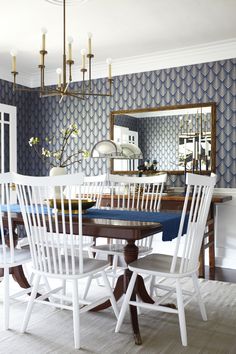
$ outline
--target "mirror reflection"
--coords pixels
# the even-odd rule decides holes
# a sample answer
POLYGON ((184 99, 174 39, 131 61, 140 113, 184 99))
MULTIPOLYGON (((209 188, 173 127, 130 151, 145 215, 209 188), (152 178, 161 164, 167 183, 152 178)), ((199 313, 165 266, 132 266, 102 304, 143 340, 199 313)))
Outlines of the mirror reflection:
POLYGON ((119 144, 124 143, 132 143, 137 145, 141 149, 143 156, 143 160, 122 160, 114 159, 113 164, 113 172, 151 171, 170 171, 176 173, 183 173, 187 171, 200 172, 206 173, 215 169, 215 103, 204 104, 199 104, 151 109, 145 109, 130 111, 111 112, 111 139, 119 144))

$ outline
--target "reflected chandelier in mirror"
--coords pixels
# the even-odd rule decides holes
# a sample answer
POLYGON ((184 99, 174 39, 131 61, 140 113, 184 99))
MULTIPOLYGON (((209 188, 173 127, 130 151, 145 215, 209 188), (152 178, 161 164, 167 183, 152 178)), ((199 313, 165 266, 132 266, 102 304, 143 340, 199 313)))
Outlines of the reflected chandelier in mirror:
POLYGON ((143 156, 143 160, 116 160, 111 161, 111 169, 112 173, 134 174, 141 170, 149 173, 165 171, 171 174, 182 174, 188 171, 203 173, 215 172, 216 136, 216 107, 215 103, 203 103, 201 104, 194 104, 171 106, 143 109, 115 111, 111 112, 110 119, 110 138, 119 144, 126 143, 132 143, 138 145, 142 152, 143 156))

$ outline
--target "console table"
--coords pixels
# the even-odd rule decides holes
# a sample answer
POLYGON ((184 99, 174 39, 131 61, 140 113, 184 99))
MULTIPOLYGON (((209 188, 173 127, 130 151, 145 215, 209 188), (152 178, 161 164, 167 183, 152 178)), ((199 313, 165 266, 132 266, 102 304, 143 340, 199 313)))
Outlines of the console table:
MULTIPOLYGON (((200 258, 199 277, 205 278, 205 251, 209 248, 209 264, 210 278, 214 280, 215 272, 215 241, 214 218, 214 205, 220 203, 220 204, 232 200, 232 197, 228 195, 222 195, 218 194, 213 196, 208 218, 207 225, 200 254, 200 258)), ((161 210, 182 210, 183 206, 184 199, 185 197, 183 193, 172 192, 162 195, 161 210)), ((102 206, 110 206, 110 196, 107 194, 103 195, 102 202, 102 206)))

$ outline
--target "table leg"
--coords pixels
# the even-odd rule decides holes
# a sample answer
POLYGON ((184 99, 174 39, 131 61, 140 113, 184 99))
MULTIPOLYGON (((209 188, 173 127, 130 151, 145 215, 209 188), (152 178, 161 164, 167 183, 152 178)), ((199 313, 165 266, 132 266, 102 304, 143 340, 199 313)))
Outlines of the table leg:
MULTIPOLYGON (((124 273, 124 275, 121 275, 118 279, 114 291, 115 300, 119 300, 122 295, 126 292, 130 279, 133 273, 127 268, 124 273)), ((151 297, 147 293, 143 279, 140 275, 138 275, 135 288, 133 293, 130 299, 136 300, 136 295, 143 301, 149 303, 154 303, 151 297)), ((128 240, 127 244, 124 248, 124 257, 126 264, 128 264, 134 261, 138 258, 138 248, 135 244, 135 240, 128 240)), ((140 334, 138 321, 137 308, 136 306, 130 306, 130 312, 131 320, 135 341, 135 343, 139 345, 142 344, 142 340, 140 334)), ((99 311, 107 308, 112 305, 109 300, 102 304, 92 309, 92 311, 99 311)))
POLYGON ((19 284, 19 286, 26 289, 31 287, 26 278, 24 273, 22 265, 18 265, 20 266, 12 267, 10 271, 14 280, 19 284))
MULTIPOLYGON (((18 283, 20 287, 25 289, 30 288, 30 283, 29 285, 28 281, 25 276, 24 273, 23 269, 21 265, 18 266, 9 268, 9 272, 12 276, 14 280, 18 283)), ((2 267, 0 270, 0 277, 3 277, 4 275, 4 270, 2 267)))
POLYGON ((198 269, 199 277, 201 278, 205 278, 205 253, 204 238, 203 239, 203 243, 201 247, 199 259, 199 271, 198 269))
POLYGON ((209 265, 210 279, 215 279, 215 234, 214 229, 215 231, 214 218, 214 206, 212 203, 210 210, 210 216, 212 221, 209 225, 208 227, 209 239, 209 265))
MULTIPOLYGON (((116 300, 117 301, 121 298, 124 293, 124 277, 122 274, 117 280, 115 288, 113 293, 116 300)), ((95 312, 103 310, 111 306, 111 304, 110 300, 108 300, 103 303, 97 306, 90 310, 95 312)))
MULTIPOLYGON (((124 273, 125 274, 118 277, 114 290, 114 296, 117 302, 119 300, 126 291, 128 284, 132 274, 127 268, 124 273)), ((124 257, 127 264, 128 264, 137 259, 138 255, 138 247, 135 245, 135 241, 129 241, 127 245, 124 248, 124 257)), ((107 300, 107 301, 100 305, 99 305, 92 309, 92 311, 98 311, 103 310, 111 306, 110 300, 107 300)))
POLYGON ((142 276, 138 275, 137 280, 137 286, 136 284, 137 293, 138 297, 144 302, 153 304, 155 302, 149 295, 146 289, 142 276))

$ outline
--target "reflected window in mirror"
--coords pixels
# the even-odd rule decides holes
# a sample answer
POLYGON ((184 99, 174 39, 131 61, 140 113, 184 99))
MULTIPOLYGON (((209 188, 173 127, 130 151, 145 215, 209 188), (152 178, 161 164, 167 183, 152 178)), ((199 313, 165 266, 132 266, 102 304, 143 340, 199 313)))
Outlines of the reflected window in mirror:
POLYGON ((118 143, 133 143, 139 146, 143 155, 143 160, 114 160, 112 168, 113 173, 132 173, 137 172, 139 167, 152 171, 166 171, 172 173, 183 173, 186 171, 200 172, 207 173, 215 170, 215 103, 206 103, 202 104, 198 104, 135 110, 111 112, 111 139, 118 143))

